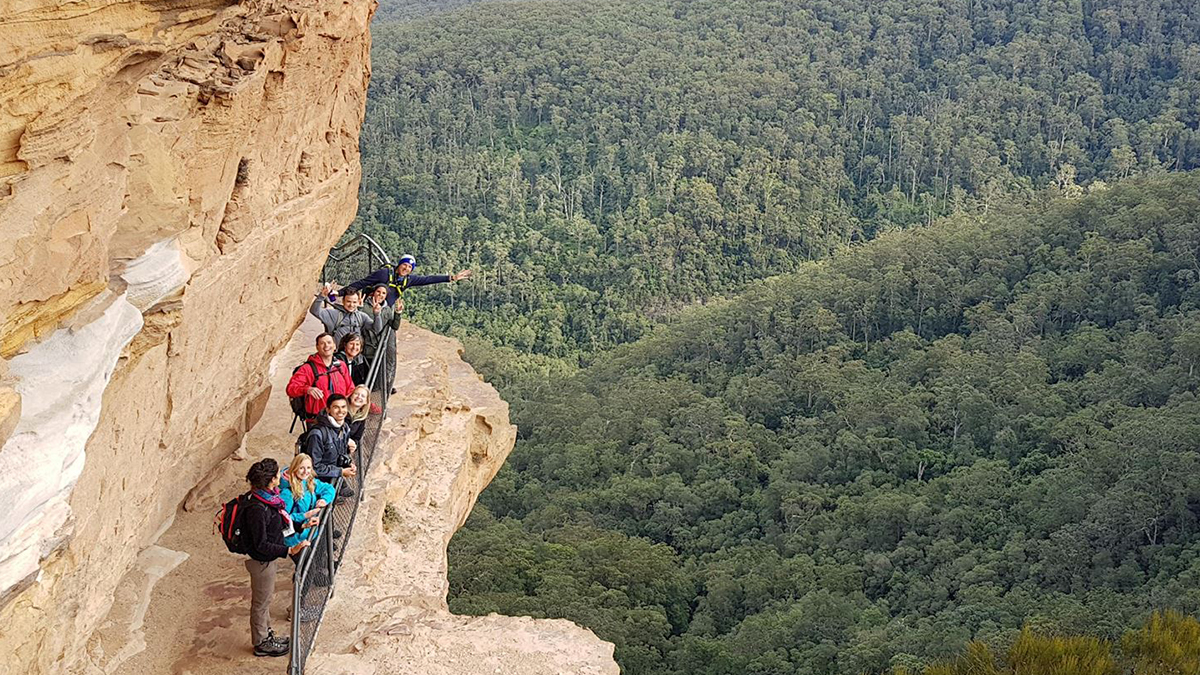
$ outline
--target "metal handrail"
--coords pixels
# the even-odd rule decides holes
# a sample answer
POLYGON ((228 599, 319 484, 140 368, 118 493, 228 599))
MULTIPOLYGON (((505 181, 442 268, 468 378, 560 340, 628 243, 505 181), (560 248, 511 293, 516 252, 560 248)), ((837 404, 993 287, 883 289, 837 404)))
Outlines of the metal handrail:
POLYGON ((392 265, 390 258, 382 246, 371 237, 363 233, 356 233, 349 239, 334 246, 331 250, 322 268, 321 277, 322 283, 329 281, 329 263, 338 263, 348 261, 356 254, 365 250, 367 255, 367 274, 382 266, 388 266, 392 265), (354 244, 360 244, 357 248, 349 249, 354 244))
MULTIPOLYGON (((371 389, 373 396, 378 384, 380 413, 368 416, 368 428, 355 451, 356 476, 349 481, 340 476, 335 485, 335 494, 340 495, 345 485, 353 488, 354 496, 348 499, 338 496, 320 512, 317 532, 310 545, 302 553, 298 561, 293 585, 291 643, 288 671, 290 675, 303 675, 304 668, 322 621, 326 604, 333 595, 335 576, 345 552, 357 515, 367 474, 374 455, 383 418, 386 414, 391 384, 386 376, 389 364, 387 346, 394 332, 389 324, 384 329, 370 366, 365 384, 371 389), (325 573, 326 592, 311 605, 304 603, 304 597, 319 586, 313 575, 325 573), (335 519, 337 505, 353 502, 348 517, 341 531, 337 531, 335 519), (301 629, 308 609, 315 609, 314 625, 306 640, 301 641, 301 629), (324 569, 314 569, 315 561, 323 546, 324 569), (334 543, 339 536, 341 540, 340 550, 334 543)), ((390 260, 378 243, 365 234, 357 234, 347 241, 333 248, 322 270, 322 281, 326 281, 328 264, 349 260, 357 253, 366 250, 367 274, 377 269, 377 262, 390 265, 390 260), (353 244, 359 244, 358 248, 347 251, 353 244)))
POLYGON ((335 246, 332 250, 338 250, 343 247, 360 240, 365 241, 384 264, 392 265, 389 257, 383 247, 376 242, 372 237, 363 233, 356 233, 350 240, 341 244, 335 246))

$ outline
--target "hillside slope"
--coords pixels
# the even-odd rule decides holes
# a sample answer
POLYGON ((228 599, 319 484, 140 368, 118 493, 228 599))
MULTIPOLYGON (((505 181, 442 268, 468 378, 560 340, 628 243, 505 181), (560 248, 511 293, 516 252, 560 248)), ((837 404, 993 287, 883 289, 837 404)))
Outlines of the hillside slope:
POLYGON ((469 613, 502 612, 571 618, 617 644, 617 657, 627 674, 851 673, 924 662, 955 653, 971 638, 1006 645, 1025 622, 1048 630, 1116 637, 1155 607, 1200 611, 1196 470, 1200 465, 1200 174, 1129 181, 1088 197, 998 213, 981 223, 965 216, 886 236, 684 316, 575 375, 539 382, 485 349, 471 355, 478 368, 502 375, 522 435, 512 456, 451 548, 451 609, 469 613))

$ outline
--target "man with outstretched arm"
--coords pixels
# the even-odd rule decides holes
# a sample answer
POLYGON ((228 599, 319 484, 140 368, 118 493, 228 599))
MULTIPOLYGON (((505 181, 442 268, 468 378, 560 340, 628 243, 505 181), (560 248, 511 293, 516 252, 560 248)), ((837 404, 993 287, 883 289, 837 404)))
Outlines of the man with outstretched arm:
POLYGON ((381 284, 387 287, 388 291, 386 302, 390 307, 403 298, 404 289, 440 283, 456 282, 471 277, 471 270, 465 269, 456 274, 444 275, 430 275, 426 276, 412 274, 416 266, 415 256, 405 254, 394 267, 383 267, 367 277, 348 284, 345 289, 370 289, 381 284))

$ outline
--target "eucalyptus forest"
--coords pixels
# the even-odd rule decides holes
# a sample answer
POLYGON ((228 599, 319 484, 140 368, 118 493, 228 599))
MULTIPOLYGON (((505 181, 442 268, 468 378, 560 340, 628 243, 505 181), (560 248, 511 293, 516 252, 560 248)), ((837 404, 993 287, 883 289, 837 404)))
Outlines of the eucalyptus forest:
POLYGON ((509 400, 520 433, 516 449, 450 547, 450 607, 458 613, 567 617, 615 644, 617 661, 629 675, 1124 673, 1200 673, 1200 400, 1200 144, 1200 16, 1185 0, 1097 1, 633 0, 409 3, 384 1, 373 28, 373 77, 362 139, 363 181, 356 230, 372 234, 392 252, 416 252, 421 273, 471 266, 472 282, 423 291, 408 303, 413 322, 464 340, 467 358, 509 400))

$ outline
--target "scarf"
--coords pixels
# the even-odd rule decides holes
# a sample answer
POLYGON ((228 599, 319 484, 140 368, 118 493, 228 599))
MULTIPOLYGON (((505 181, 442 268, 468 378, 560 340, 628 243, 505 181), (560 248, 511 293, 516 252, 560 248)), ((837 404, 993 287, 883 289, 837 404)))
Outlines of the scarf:
POLYGON ((273 490, 253 489, 253 496, 265 504, 276 509, 284 520, 285 524, 291 524, 291 518, 280 495, 280 490, 277 488, 273 490))
POLYGON ((284 509, 284 503, 277 488, 273 490, 256 489, 252 492, 259 500, 266 504, 280 509, 284 509))

